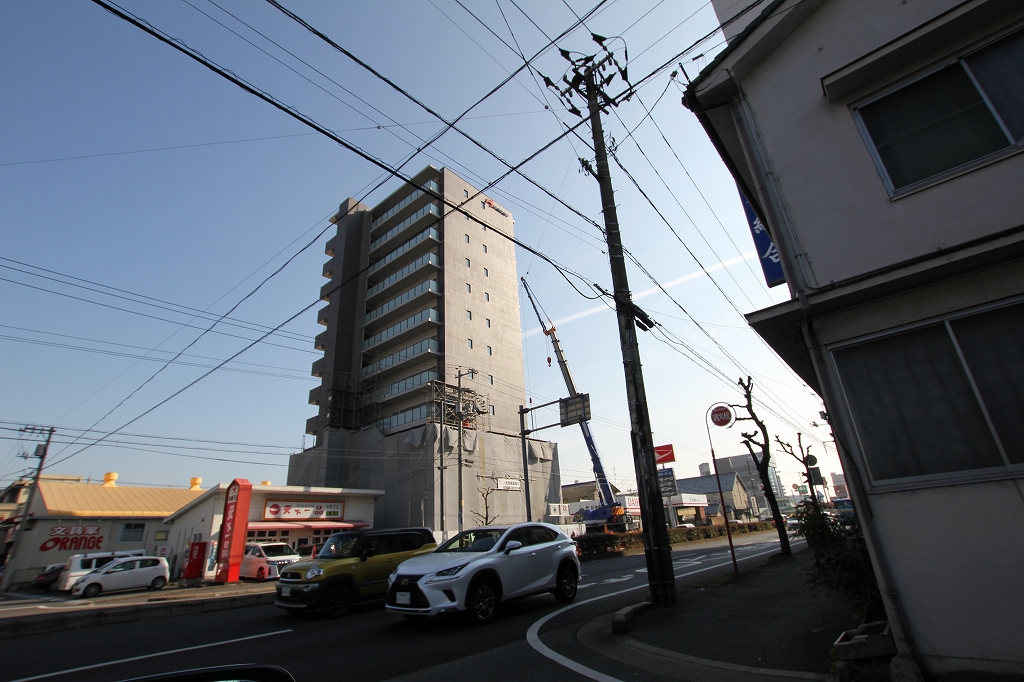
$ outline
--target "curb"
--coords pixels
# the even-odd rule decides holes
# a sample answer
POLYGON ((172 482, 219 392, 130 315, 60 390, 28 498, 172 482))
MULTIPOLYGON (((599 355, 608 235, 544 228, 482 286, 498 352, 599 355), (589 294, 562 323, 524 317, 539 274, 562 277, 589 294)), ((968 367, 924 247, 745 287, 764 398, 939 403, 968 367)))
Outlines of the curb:
POLYGON ((0 620, 0 640, 55 632, 86 627, 226 610, 269 604, 276 600, 276 592, 267 593, 167 601, 94 608, 73 612, 13 617, 0 620))
POLYGON ((628 623, 636 616, 650 609, 652 605, 650 602, 640 602, 640 603, 625 607, 615 612, 612 618, 612 633, 616 635, 623 635, 629 632, 628 627, 628 623))

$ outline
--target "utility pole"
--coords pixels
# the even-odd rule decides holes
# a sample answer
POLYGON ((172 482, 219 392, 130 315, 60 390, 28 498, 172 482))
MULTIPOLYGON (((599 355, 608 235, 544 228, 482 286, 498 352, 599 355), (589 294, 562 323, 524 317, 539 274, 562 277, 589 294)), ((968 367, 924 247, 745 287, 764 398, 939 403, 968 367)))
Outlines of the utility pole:
MULTIPOLYGON (((624 81, 627 71, 616 62, 613 54, 605 48, 603 56, 585 56, 573 61, 568 51, 561 54, 572 63, 573 79, 563 78, 567 86, 560 94, 564 97, 574 92, 586 99, 591 126, 596 160, 596 171, 582 158, 581 163, 598 180, 605 226, 605 234, 610 264, 631 426, 631 441, 640 502, 651 601, 653 606, 670 606, 676 603, 674 571, 663 503, 657 474, 652 433, 636 332, 635 319, 638 314, 647 316, 633 306, 630 292, 601 118, 602 107, 618 105, 602 91, 613 78, 615 68, 624 81)), ((594 36, 595 41, 603 46, 604 38, 594 36)), ((580 114, 579 110, 570 104, 570 112, 580 114)))
POLYGON ((462 380, 463 376, 473 376, 476 371, 471 369, 466 372, 459 368, 457 374, 457 405, 456 414, 458 421, 458 452, 457 456, 458 474, 457 482, 459 503, 458 520, 458 531, 461 533, 464 529, 464 505, 463 482, 463 440, 464 418, 463 396, 462 389, 462 380))
POLYGON ((0 591, 7 591, 13 578, 14 570, 14 559, 18 551, 21 538, 27 526, 30 510, 34 500, 52 437, 56 430, 52 427, 47 428, 26 426, 20 430, 24 433, 36 434, 47 433, 45 443, 37 446, 35 455, 39 460, 30 492, 21 512, 21 518, 17 529, 13 537, 13 542, 10 553, 5 563, 9 567, 4 572, 3 579, 0 591))

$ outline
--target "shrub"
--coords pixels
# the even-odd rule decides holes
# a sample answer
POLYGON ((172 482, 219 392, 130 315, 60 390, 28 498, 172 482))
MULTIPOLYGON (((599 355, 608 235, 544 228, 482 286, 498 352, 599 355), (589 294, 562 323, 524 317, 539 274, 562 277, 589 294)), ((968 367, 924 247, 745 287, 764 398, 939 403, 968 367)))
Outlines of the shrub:
POLYGON ((808 582, 817 587, 837 593, 851 604, 858 617, 867 619, 884 618, 885 612, 876 578, 861 528, 855 519, 851 522, 842 522, 821 510, 820 506, 804 502, 799 505, 793 516, 800 522, 798 534, 805 537, 812 555, 813 565, 808 582))

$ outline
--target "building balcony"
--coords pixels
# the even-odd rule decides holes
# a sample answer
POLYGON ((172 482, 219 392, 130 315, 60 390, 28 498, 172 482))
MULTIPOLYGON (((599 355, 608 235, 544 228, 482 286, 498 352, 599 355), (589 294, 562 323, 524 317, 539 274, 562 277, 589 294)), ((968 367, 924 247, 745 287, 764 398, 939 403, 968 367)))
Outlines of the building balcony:
POLYGON ((314 347, 316 350, 325 351, 327 343, 327 331, 325 330, 316 336, 314 342, 314 347))
POLYGON ((397 345, 403 341, 407 341, 431 326, 440 326, 440 312, 434 308, 428 308, 402 321, 383 330, 364 340, 362 347, 364 352, 371 351, 380 352, 381 348, 397 345))
POLYGON ((327 305, 320 310, 317 315, 317 323, 327 327, 329 323, 329 317, 330 305, 327 305))
POLYGON ((330 293, 334 290, 335 285, 333 281, 329 281, 322 286, 320 292, 320 300, 325 301, 329 301, 330 293))
POLYGON ((318 427, 318 422, 319 416, 315 415, 306 421, 305 432, 308 435, 312 435, 316 436, 319 432, 318 427))
POLYGON ((423 282, 371 310, 364 317, 364 326, 373 323, 377 325, 385 324, 401 318, 410 311, 422 305, 424 301, 431 297, 435 299, 441 295, 440 286, 437 280, 430 279, 423 282))
POLYGON ((320 402, 321 386, 318 386, 310 390, 308 397, 308 404, 313 405, 319 406, 320 402))
POLYGON ((325 254, 333 258, 335 255, 335 250, 336 236, 329 239, 326 244, 325 249, 325 254))
POLYGON ((434 418, 434 409, 433 404, 428 403, 416 407, 405 410, 379 420, 376 425, 381 432, 389 432, 403 427, 410 428, 434 418))
POLYGON ((435 338, 430 338, 419 342, 383 357, 360 369, 360 378, 364 379, 377 375, 381 377, 407 366, 411 363, 427 358, 439 356, 439 341, 435 338))
MULTIPOLYGON (((421 189, 416 189, 384 213, 373 220, 371 224, 371 233, 382 227, 393 218, 400 218, 405 209, 413 209, 416 201, 422 197, 431 198, 431 195, 421 189)), ((424 185, 428 190, 436 194, 440 194, 440 186, 436 181, 430 180, 424 185)))
POLYGON ((333 276, 334 258, 332 257, 324 264, 322 273, 324 277, 331 279, 333 276))
POLYGON ((438 380, 442 377, 436 370, 425 370, 414 375, 393 383, 382 392, 378 394, 364 397, 362 401, 363 406, 377 403, 383 407, 409 397, 413 392, 422 391, 429 382, 438 380))
POLYGON ((374 261, 367 270, 367 279, 371 284, 384 278, 407 263, 439 246, 441 241, 439 231, 433 227, 429 227, 404 242, 378 260, 374 261))
POLYGON ((315 377, 321 378, 322 376, 324 364, 324 358, 321 358, 316 361, 312 363, 311 375, 315 377))
POLYGON ((372 258, 375 253, 380 253, 383 248, 394 243, 394 240, 411 230, 417 230, 439 220, 441 215, 440 207, 436 204, 432 203, 423 207, 370 243, 369 253, 372 258))
POLYGON ((401 269, 367 289, 366 296, 366 305, 371 306, 376 306, 394 294, 401 284, 413 275, 424 276, 431 271, 435 272, 441 268, 440 259, 436 253, 428 253, 421 256, 401 269))

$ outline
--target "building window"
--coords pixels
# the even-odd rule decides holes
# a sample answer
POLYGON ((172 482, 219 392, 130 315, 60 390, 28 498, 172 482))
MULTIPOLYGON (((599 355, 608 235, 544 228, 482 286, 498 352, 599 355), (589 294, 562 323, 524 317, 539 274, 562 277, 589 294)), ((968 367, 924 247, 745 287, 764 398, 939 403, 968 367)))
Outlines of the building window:
POLYGON ((491 346, 487 346, 486 349, 487 355, 490 356, 492 355, 492 348, 491 346))
POLYGON ((470 220, 470 215, 467 213, 463 213, 464 216, 467 221, 470 220))
POLYGON ((470 283, 466 283, 465 286, 466 291, 467 293, 471 293, 472 290, 471 285, 470 283))
POLYGON ((117 543, 139 543, 143 542, 145 525, 144 523, 121 523, 117 543))
POLYGON ((493 375, 489 375, 489 383, 490 385, 494 385, 494 377, 493 375))
POLYGON ((490 318, 485 318, 485 323, 486 327, 490 328, 491 326, 491 322, 490 318))
POLYGON ((464 189, 463 192, 464 194, 464 198, 469 198, 469 193, 468 189, 464 189))
POLYGON ((467 320, 472 320, 472 312, 469 310, 466 311, 466 316, 467 320))
POLYGON ((467 347, 470 349, 474 348, 473 347, 473 341, 470 337, 470 339, 467 339, 467 347))
POLYGON ((484 244, 483 243, 482 248, 483 253, 487 253, 488 252, 488 248, 486 244, 484 244))
POLYGON ((485 301, 490 301, 490 296, 488 292, 485 292, 485 301))
POLYGON ((480 201, 481 209, 486 209, 486 200, 482 200, 480 201))
POLYGON ((169 536, 169 531, 156 531, 154 535, 154 541, 167 541, 169 536))
POLYGON ((465 266, 467 267, 471 267, 471 261, 469 258, 465 258, 465 266))
POLYGON ((971 163, 980 162, 998 152, 1019 148, 1024 137, 1024 72, 1019 65, 1024 62, 1024 31, 1019 31, 932 73, 856 108, 881 170, 894 193, 971 163))
POLYGON ((483 268, 483 273, 485 277, 489 277, 489 272, 488 268, 483 268))
POLYGON ((473 380, 475 380, 476 370, 472 369, 468 369, 468 377, 473 380))
POLYGON ((496 415, 495 414, 495 407, 492 405, 490 405, 489 408, 489 414, 492 416, 496 415))
POLYGON ((919 327, 832 351, 850 414, 873 482, 892 485, 916 478, 949 479, 972 471, 972 476, 1018 469, 1024 462, 1024 437, 1017 426, 1020 410, 1024 408, 1024 344, 1024 302, 919 327))
POLYGON ((464 239, 465 243, 469 243, 470 241, 470 237, 468 234, 464 234, 464 239))

